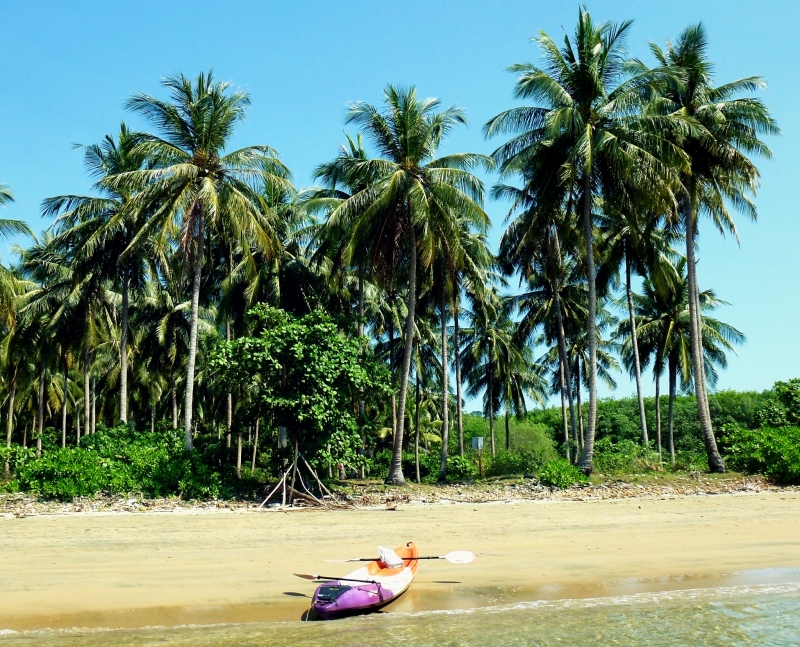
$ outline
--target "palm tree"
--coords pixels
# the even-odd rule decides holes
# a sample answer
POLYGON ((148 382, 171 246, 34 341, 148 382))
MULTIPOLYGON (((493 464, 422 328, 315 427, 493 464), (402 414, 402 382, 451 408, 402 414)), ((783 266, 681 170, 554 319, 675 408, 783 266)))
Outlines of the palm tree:
POLYGON ((664 79, 661 90, 664 101, 660 104, 663 111, 692 119, 700 127, 673 132, 674 140, 685 152, 690 165, 681 172, 683 191, 681 203, 683 224, 686 233, 687 269, 691 326, 691 355, 696 378, 694 383, 699 415, 710 471, 725 472, 725 466, 718 450, 712 426, 703 374, 702 328, 695 254, 698 215, 702 210, 710 215, 718 229, 737 233, 725 202, 730 203, 750 217, 756 219, 756 208, 750 199, 759 185, 760 173, 747 155, 771 156, 771 152, 759 137, 765 134, 777 135, 780 131, 764 104, 756 98, 736 98, 742 92, 752 92, 766 85, 761 77, 746 77, 714 88, 712 79, 713 65, 707 57, 708 42, 702 23, 684 29, 675 45, 667 43, 665 52, 651 42, 651 49, 661 65, 671 67, 678 71, 677 76, 664 79))
MULTIPOLYGON (((657 283, 645 278, 642 294, 633 296, 642 354, 646 364, 653 360, 655 370, 660 372, 666 362, 669 384, 668 427, 668 446, 672 463, 675 459, 673 432, 673 409, 679 377, 681 390, 686 391, 697 383, 691 349, 693 330, 689 305, 689 283, 686 270, 687 261, 682 258, 676 263, 676 274, 672 281, 657 283)), ((733 326, 704 315, 702 319, 703 377, 712 387, 717 381, 716 366, 727 367, 726 353, 734 350, 733 345, 743 343, 745 336, 733 326)), ((710 312, 727 303, 717 298, 713 290, 707 290, 699 293, 701 312, 710 312)), ((618 329, 618 336, 623 339, 622 356, 629 364, 631 352, 630 322, 622 322, 618 329)))
POLYGON ((505 133, 517 134, 493 153, 504 175, 530 172, 530 162, 546 148, 556 163, 542 170, 544 174, 536 185, 539 207, 549 209, 572 202, 574 190, 578 191, 585 249, 585 264, 588 287, 589 393, 588 429, 579 467, 587 474, 592 472, 597 403, 597 374, 596 325, 597 299, 593 237, 593 207, 598 197, 607 191, 609 181, 630 174, 634 168, 654 185, 663 184, 671 166, 685 165, 682 151, 661 136, 664 127, 676 120, 641 112, 647 89, 654 79, 654 73, 643 71, 631 76, 624 55, 624 42, 631 22, 595 24, 587 11, 581 7, 573 40, 567 38, 562 49, 543 31, 535 40, 543 52, 544 67, 527 64, 513 65, 510 70, 519 73, 514 96, 542 102, 541 106, 512 108, 495 117, 484 126, 487 137, 505 133))
POLYGON ((488 158, 475 154, 454 154, 437 158, 436 153, 443 140, 454 127, 467 123, 463 111, 452 107, 437 113, 440 103, 437 99, 419 99, 414 88, 404 89, 386 86, 383 111, 362 101, 351 105, 345 121, 359 125, 381 156, 359 162, 359 172, 372 179, 368 186, 348 198, 332 211, 327 225, 347 232, 347 262, 369 249, 370 272, 384 288, 392 293, 399 264, 406 262, 408 279, 407 311, 392 464, 387 483, 403 484, 402 461, 403 434, 409 375, 413 348, 415 309, 419 268, 425 269, 431 265, 436 255, 436 243, 457 228, 456 215, 486 227, 488 219, 482 208, 483 185, 469 170, 479 165, 489 166, 488 158))
POLYGON ((636 385, 643 445, 647 446, 649 442, 645 411, 641 364, 632 296, 632 273, 661 282, 672 280, 674 270, 670 258, 673 253, 670 245, 677 237, 673 231, 665 227, 663 215, 669 211, 669 200, 659 200, 659 195, 634 182, 620 188, 631 197, 626 201, 633 207, 620 209, 611 201, 606 202, 600 220, 600 229, 602 237, 602 263, 598 273, 598 282, 615 281, 621 265, 624 267, 624 284, 632 351, 630 371, 636 385))
POLYGON ((117 190, 127 186, 140 189, 131 201, 131 208, 148 213, 148 222, 141 228, 132 242, 132 247, 147 235, 166 242, 178 230, 179 246, 191 268, 191 301, 189 346, 185 388, 184 431, 186 449, 192 450, 193 399, 198 341, 198 317, 205 243, 216 232, 224 231, 245 236, 261 249, 270 251, 276 248, 269 212, 263 211, 264 201, 260 198, 266 186, 289 187, 289 171, 279 160, 274 150, 267 146, 252 146, 225 153, 236 125, 244 119, 250 97, 242 91, 229 93, 230 83, 214 82, 212 73, 200 73, 194 82, 182 75, 166 78, 162 83, 171 92, 171 101, 163 101, 141 93, 135 94, 126 104, 127 108, 142 115, 159 130, 159 134, 140 134, 136 152, 145 154, 153 168, 118 174, 107 181, 108 187, 117 190))
MULTIPOLYGON (((474 301, 471 308, 466 314, 468 325, 462 331, 461 346, 459 350, 465 378, 468 385, 468 395, 476 397, 483 392, 484 411, 489 419, 491 452, 494 457, 496 453, 496 446, 494 428, 494 419, 501 402, 500 363, 515 357, 515 349, 519 348, 515 339, 515 327, 510 317, 511 303, 503 300, 496 291, 486 293, 486 298, 481 301, 474 301)), ((513 370, 510 366, 503 370, 507 378, 513 370)))
POLYGON ((106 264, 110 274, 108 278, 120 285, 121 295, 119 385, 119 420, 124 423, 128 420, 128 367, 129 307, 131 291, 140 292, 146 280, 146 258, 158 252, 148 245, 147 239, 132 249, 131 244, 144 223, 145 214, 126 207, 133 196, 130 186, 117 186, 112 189, 103 180, 124 173, 133 173, 144 167, 147 158, 137 146, 138 136, 122 123, 116 140, 108 134, 102 143, 85 147, 85 164, 91 175, 99 179, 94 188, 102 194, 98 197, 91 196, 65 195, 47 199, 43 203, 43 216, 59 215, 55 225, 63 227, 65 236, 72 237, 80 230, 82 238, 73 251, 76 260, 89 261, 92 257, 112 261, 106 264))

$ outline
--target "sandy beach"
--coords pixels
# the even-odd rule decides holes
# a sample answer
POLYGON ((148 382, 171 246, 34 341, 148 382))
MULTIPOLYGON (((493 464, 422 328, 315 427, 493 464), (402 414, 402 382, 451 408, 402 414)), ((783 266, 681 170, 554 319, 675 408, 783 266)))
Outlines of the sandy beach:
POLYGON ((348 571, 349 564, 324 564, 323 559, 372 555, 378 545, 396 546, 411 539, 417 543, 423 554, 442 554, 455 549, 473 550, 480 555, 472 565, 458 566, 441 561, 424 563, 410 592, 388 609, 414 610, 482 606, 506 601, 591 596, 630 591, 701 587, 724 578, 734 581, 746 572, 800 568, 800 492, 762 492, 749 494, 613 500, 466 504, 402 505, 397 509, 319 510, 77 514, 0 519, 0 629, 115 627, 300 619, 309 604, 314 583, 292 576, 296 572, 337 576, 348 571))

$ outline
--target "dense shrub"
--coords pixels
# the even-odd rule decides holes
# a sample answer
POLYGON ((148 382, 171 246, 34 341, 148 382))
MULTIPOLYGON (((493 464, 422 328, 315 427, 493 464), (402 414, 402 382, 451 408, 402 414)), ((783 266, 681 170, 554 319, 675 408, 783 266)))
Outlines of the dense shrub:
POLYGON ((80 447, 52 448, 37 459, 31 450, 23 450, 14 457, 15 478, 7 489, 19 489, 55 499, 68 500, 80 496, 91 496, 101 491, 113 494, 138 493, 151 498, 179 494, 186 498, 212 498, 222 495, 222 482, 219 474, 210 468, 201 452, 188 453, 184 451, 182 441, 173 434, 154 434, 137 432, 125 426, 107 430, 101 426, 96 434, 82 438, 80 447))
POLYGON ((753 430, 736 427, 728 427, 725 431, 726 458, 730 468, 750 473, 760 473, 783 483, 800 483, 800 426, 784 426, 782 427, 769 427, 753 430))
POLYGON ((614 442, 609 436, 600 439, 595 443, 594 464, 597 471, 604 473, 633 473, 643 471, 657 471, 662 469, 657 452, 634 441, 625 439, 614 442))
POLYGON ((539 475, 539 482, 544 485, 563 489, 588 480, 586 476, 576 467, 563 458, 558 458, 547 462, 542 468, 539 475))

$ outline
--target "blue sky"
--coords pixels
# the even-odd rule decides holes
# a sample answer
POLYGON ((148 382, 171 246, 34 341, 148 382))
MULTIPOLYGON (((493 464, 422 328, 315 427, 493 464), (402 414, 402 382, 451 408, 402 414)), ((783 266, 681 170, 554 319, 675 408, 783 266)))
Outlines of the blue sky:
MULTIPOLYGON (((181 71, 190 76, 213 67, 217 78, 231 81, 251 94, 252 106, 234 144, 270 144, 293 170, 297 187, 310 185, 312 168, 335 155, 344 133, 343 114, 349 101, 379 102, 385 83, 416 85, 420 93, 467 109, 471 127, 455 133, 446 145, 448 150, 490 152, 499 142, 484 141, 481 124, 512 104, 513 76, 503 70, 512 63, 539 59, 531 39, 540 29, 559 39, 574 28, 578 4, 570 2, 441 0, 393 2, 342 0, 338 2, 151 1, 54 3, 33 1, 4 4, 0 35, 3 78, 0 99, 0 183, 10 184, 18 201, 2 210, 2 217, 25 219, 37 232, 49 224, 39 216, 39 203, 50 195, 87 192, 90 184, 73 143, 90 144, 117 130, 122 118, 135 127, 143 125, 121 106, 135 90, 163 96, 158 83, 163 76, 181 71)), ((635 20, 628 43, 630 53, 650 62, 647 41, 662 43, 688 25, 702 20, 707 26, 718 83, 757 73, 767 78, 769 89, 761 94, 784 132, 769 142, 776 159, 760 162, 763 179, 757 200, 760 221, 755 226, 739 217, 740 245, 701 223, 699 279, 703 289, 713 287, 730 305, 717 314, 744 332, 748 338, 721 377, 719 388, 764 390, 776 380, 800 375, 800 346, 795 338, 800 310, 795 294, 799 274, 800 204, 800 50, 794 41, 800 30, 800 5, 790 1, 651 1, 647 2, 595 1, 587 6, 597 20, 635 20)), ((491 201, 486 207, 493 221, 492 240, 499 238, 507 205, 491 201)), ((630 395, 635 388, 623 377, 615 395, 630 395)))

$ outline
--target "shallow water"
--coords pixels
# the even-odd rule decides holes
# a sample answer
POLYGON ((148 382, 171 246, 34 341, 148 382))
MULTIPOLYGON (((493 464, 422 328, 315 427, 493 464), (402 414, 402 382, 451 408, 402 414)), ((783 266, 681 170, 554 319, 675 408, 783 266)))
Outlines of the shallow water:
POLYGON ((275 645, 410 646, 457 646, 644 645, 676 647, 704 645, 747 646, 800 645, 800 585, 799 581, 774 584, 744 585, 591 598, 524 602, 473 609, 414 612, 390 612, 329 622, 256 623, 108 631, 98 630, 78 630, 18 632, 0 631, 0 647, 61 647, 67 645, 137 647, 173 646, 180 647, 267 647, 275 645))

